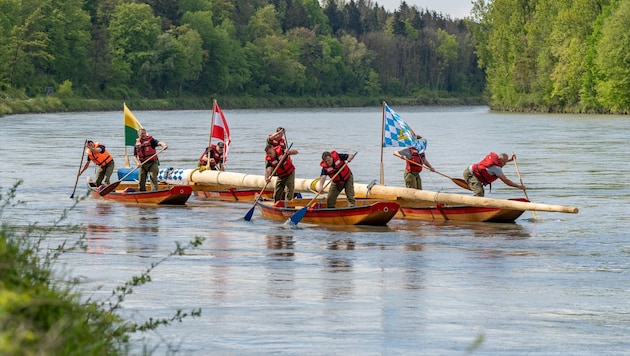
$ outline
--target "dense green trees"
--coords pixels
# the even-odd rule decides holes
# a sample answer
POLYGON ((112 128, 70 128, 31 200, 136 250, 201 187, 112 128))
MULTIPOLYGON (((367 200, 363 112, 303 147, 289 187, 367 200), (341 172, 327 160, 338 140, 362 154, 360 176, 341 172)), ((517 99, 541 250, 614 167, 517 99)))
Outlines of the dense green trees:
POLYGON ((496 109, 565 112, 605 112, 628 113, 630 109, 630 54, 630 35, 627 30, 630 22, 630 2, 618 0, 565 0, 551 1, 529 0, 479 0, 474 4, 472 21, 470 23, 481 65, 487 73, 487 87, 491 106, 496 109))
POLYGON ((189 96, 255 96, 268 95, 299 96, 380 95, 411 96, 430 91, 456 96, 480 96, 483 91, 484 73, 477 67, 471 34, 464 21, 408 6, 404 1, 393 14, 369 0, 327 0, 320 4, 319 0, 69 0, 61 2, 50 0, 0 0, 0 97, 20 95, 35 97, 55 91, 57 95, 116 99, 139 98, 171 98, 189 96))

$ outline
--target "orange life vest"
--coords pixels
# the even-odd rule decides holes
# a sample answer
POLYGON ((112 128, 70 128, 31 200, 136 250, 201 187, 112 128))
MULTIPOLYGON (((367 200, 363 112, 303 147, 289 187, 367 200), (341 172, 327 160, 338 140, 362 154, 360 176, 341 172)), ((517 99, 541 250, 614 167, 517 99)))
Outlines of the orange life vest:
POLYGON ((352 174, 350 169, 347 165, 344 166, 345 163, 340 157, 336 151, 330 151, 331 155, 333 159, 333 166, 331 167, 327 166, 324 160, 321 161, 320 165, 331 178, 343 167, 343 168, 339 174, 334 178, 333 182, 337 184, 344 183, 350 176, 352 174))
POLYGON ((472 172, 480 181, 484 185, 490 184, 499 177, 489 174, 487 170, 488 167, 495 165, 500 167, 504 167, 503 166, 500 161, 498 155, 494 152, 490 152, 484 159, 477 164, 472 165, 472 172))
MULTIPOLYGON (((279 177, 279 178, 283 178, 289 175, 294 172, 295 168, 291 160, 290 156, 288 153, 286 157, 280 166, 276 170, 275 175, 279 177)), ((270 166, 274 169, 278 164, 284 152, 283 148, 280 146, 273 147, 277 157, 271 157, 267 154, 266 159, 268 161, 270 166)))
MULTIPOLYGON (((136 141, 135 150, 136 148, 136 154, 138 158, 141 163, 145 161, 157 152, 155 148, 152 145, 153 136, 147 136, 142 142, 139 137, 136 141)), ((150 160, 157 161, 158 159, 157 155, 150 160)))
POLYGON ((97 147, 102 146, 103 148, 103 153, 99 152, 95 153, 90 149, 88 155, 88 159, 95 163, 97 165, 101 167, 104 167, 112 161, 113 161, 113 158, 105 148, 105 146, 100 144, 101 143, 97 142, 93 144, 97 147))
POLYGON ((424 152, 419 154, 418 152, 419 152, 417 148, 411 147, 410 146, 409 150, 411 154, 411 161, 418 163, 418 165, 410 163, 409 161, 406 161, 406 170, 410 172, 421 172, 423 168, 422 165, 424 156, 425 156, 424 152))

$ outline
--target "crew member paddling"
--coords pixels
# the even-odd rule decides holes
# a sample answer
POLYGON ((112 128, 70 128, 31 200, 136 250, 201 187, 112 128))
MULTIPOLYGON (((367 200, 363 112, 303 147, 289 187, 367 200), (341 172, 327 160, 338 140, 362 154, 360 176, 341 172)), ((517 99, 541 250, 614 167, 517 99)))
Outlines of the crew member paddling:
POLYGON ((494 152, 490 152, 483 160, 466 168, 463 173, 463 176, 469 186, 474 193, 474 196, 484 197, 484 185, 489 185, 491 190, 491 183, 500 178, 505 184, 521 190, 526 190, 525 186, 513 182, 504 175, 502 168, 506 163, 516 159, 515 154, 510 157, 505 153, 497 154, 494 152))

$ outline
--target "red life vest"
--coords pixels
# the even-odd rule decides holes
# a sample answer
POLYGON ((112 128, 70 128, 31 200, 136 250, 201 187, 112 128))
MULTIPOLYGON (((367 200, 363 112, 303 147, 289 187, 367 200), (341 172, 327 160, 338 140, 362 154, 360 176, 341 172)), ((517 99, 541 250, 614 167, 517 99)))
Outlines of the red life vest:
POLYGON ((206 154, 210 157, 208 158, 213 158, 215 163, 211 163, 209 168, 214 169, 217 163, 222 163, 223 161, 223 153, 219 153, 216 145, 212 144, 209 148, 211 149, 206 148, 206 150, 202 154, 199 159, 199 162, 201 166, 206 166, 208 162, 203 158, 206 154))
MULTIPOLYGON (((288 153, 286 157, 280 166, 276 170, 275 175, 279 177, 279 178, 283 178, 289 175, 294 172, 295 168, 291 160, 290 156, 288 153)), ((268 154, 266 157, 266 161, 268 161, 273 170, 278 164, 281 158, 284 153, 283 148, 280 146, 273 147, 276 154, 276 157, 271 158, 268 154)))
POLYGON ((94 143, 94 144, 96 148, 97 147, 102 146, 103 148, 103 153, 99 152, 95 153, 90 149, 88 155, 88 159, 95 163, 97 165, 101 167, 105 167, 108 164, 113 160, 113 158, 105 148, 105 147, 98 142, 94 143))
MULTIPOLYGON (((154 137, 150 136, 146 136, 142 142, 139 137, 136 141, 135 150, 136 148, 136 154, 138 158, 141 163, 145 161, 157 152, 155 148, 151 143, 154 137)), ((150 160, 157 161, 158 159, 157 155, 150 160)))
MULTIPOLYGON (((321 161, 320 166, 327 172, 328 176, 333 177, 341 168, 345 163, 340 157, 336 151, 330 151, 331 155, 333 159, 333 166, 331 167, 327 166, 324 160, 321 161)), ((337 175, 333 181, 334 183, 339 184, 343 183, 349 178, 352 173, 348 166, 346 165, 341 172, 337 175)))
POLYGON ((491 152, 481 161, 477 164, 472 165, 472 172, 480 181, 484 185, 490 184, 499 177, 492 175, 488 173, 487 168, 494 165, 501 167, 503 167, 500 161, 498 156, 495 152, 491 152))
POLYGON ((412 156, 410 160, 419 164, 420 165, 413 164, 408 161, 406 161, 406 170, 410 172, 421 172, 423 168, 422 165, 424 156, 425 156, 424 152, 419 154, 418 152, 419 152, 417 148, 413 147, 409 148, 411 155, 412 156))
POLYGON ((272 138, 273 134, 271 135, 269 135, 267 142, 273 146, 275 147, 278 146, 282 147, 282 149, 285 149, 286 147, 286 142, 283 136, 278 139, 276 139, 272 138))

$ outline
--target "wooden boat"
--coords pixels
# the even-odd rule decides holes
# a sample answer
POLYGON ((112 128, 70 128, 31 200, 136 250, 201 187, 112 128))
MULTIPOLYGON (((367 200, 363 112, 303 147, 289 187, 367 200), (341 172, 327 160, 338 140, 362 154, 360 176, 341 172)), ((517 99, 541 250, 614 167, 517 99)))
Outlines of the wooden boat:
MULTIPOLYGON (((420 205, 416 202, 399 202, 401 207, 399 212, 395 218, 424 220, 429 221, 453 221, 476 222, 513 222, 523 214, 525 210, 477 206, 463 205, 435 204, 420 205)), ((529 202, 524 198, 516 198, 508 200, 524 202, 529 202)))
POLYGON ((123 190, 117 190, 103 196, 99 195, 99 187, 96 187, 93 183, 87 185, 93 197, 103 199, 116 201, 125 203, 140 204, 163 205, 184 205, 189 198, 193 191, 190 186, 182 185, 178 185, 165 189, 154 191, 147 191, 139 192, 132 188, 127 188, 123 190))
MULTIPOLYGON (((224 186, 193 185, 192 188, 197 197, 206 200, 234 201, 243 202, 254 202, 257 195, 261 194, 261 189, 252 189, 224 186)), ((273 198, 274 189, 265 189, 262 193, 262 198, 273 198)))
MULTIPOLYGON (((300 222, 315 224, 340 225, 361 225, 384 226, 395 216, 399 209, 399 204, 392 201, 367 200, 357 200, 357 206, 351 207, 347 207, 347 201, 343 200, 338 201, 336 208, 325 208, 325 198, 313 204, 312 204, 300 222)), ((263 217, 273 220, 286 222, 292 215, 309 203, 312 199, 294 199, 290 201, 278 201, 275 205, 272 201, 260 199, 257 204, 261 211, 263 217)))

